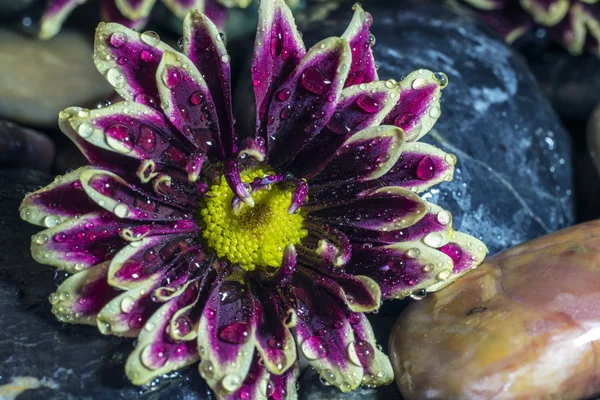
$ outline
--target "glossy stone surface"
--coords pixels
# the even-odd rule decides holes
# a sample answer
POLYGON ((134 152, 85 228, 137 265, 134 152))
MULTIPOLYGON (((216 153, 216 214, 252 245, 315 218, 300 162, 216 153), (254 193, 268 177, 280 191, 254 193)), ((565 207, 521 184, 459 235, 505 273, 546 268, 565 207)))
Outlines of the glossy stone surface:
POLYGON ((43 133, 28 129, 8 121, 0 121, 0 168, 21 167, 31 167, 29 168, 45 171, 49 171, 52 165, 55 153, 55 146, 52 140, 43 133))
POLYGON ((398 385, 405 399, 426 399, 431 398, 460 399, 564 398, 571 399, 587 398, 600 393, 600 359, 596 356, 600 350, 600 221, 594 221, 557 232, 515 247, 488 259, 486 263, 445 289, 407 307, 399 318, 390 338, 390 351, 398 385))

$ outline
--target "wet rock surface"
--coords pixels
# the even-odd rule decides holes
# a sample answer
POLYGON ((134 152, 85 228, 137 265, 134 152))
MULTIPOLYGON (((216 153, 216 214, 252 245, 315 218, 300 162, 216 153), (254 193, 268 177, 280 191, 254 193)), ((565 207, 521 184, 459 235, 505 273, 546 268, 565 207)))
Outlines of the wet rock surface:
POLYGON ((583 399, 600 394, 600 360, 597 356, 600 344, 600 221, 593 221, 557 232, 526 243, 489 258, 487 262, 452 285, 418 303, 411 304, 400 316, 390 338, 390 353, 398 385, 406 400, 431 398, 460 399, 564 398, 583 399))
POLYGON ((0 121, 0 168, 21 167, 27 167, 43 171, 49 171, 52 165, 55 153, 55 146, 52 140, 42 133, 18 125, 7 121, 0 121))
POLYGON ((60 324, 51 313, 47 298, 62 278, 52 267, 37 264, 30 256, 30 237, 40 229, 21 221, 18 214, 18 207, 25 193, 49 183, 53 178, 45 173, 22 169, 0 169, 0 207, 3 211, 0 221, 0 282, 0 324, 3 328, 0 332, 0 386, 9 384, 16 377, 32 377, 43 383, 42 388, 27 390, 18 396, 18 400, 47 399, 51 400, 136 398, 151 399, 173 398, 189 400, 212 399, 207 387, 199 377, 195 366, 155 382, 152 387, 141 389, 130 384, 124 374, 125 360, 133 348, 133 340, 103 335, 90 326, 60 324))
POLYGON ((59 36, 47 41, 42 41, 0 28, 0 52, 2 59, 0 66, 0 117, 28 125, 47 127, 56 127, 59 112, 65 108, 73 105, 88 106, 110 94, 112 89, 94 66, 92 59, 92 43, 85 37, 72 31, 64 30, 59 36))
MULTIPOLYGON (((458 162, 453 182, 437 185, 423 196, 428 200, 452 211, 455 228, 480 238, 493 253, 574 223, 571 147, 570 141, 523 59, 490 33, 487 28, 436 3, 409 4, 391 7, 369 5, 366 10, 373 15, 374 23, 371 29, 376 38, 373 50, 380 67, 378 71, 380 79, 398 79, 419 68, 445 72, 450 80, 441 98, 442 114, 432 131, 422 139, 456 155, 458 162)), ((350 7, 343 7, 325 21, 314 24, 304 31, 304 39, 308 46, 327 36, 342 35, 351 15, 350 7)))

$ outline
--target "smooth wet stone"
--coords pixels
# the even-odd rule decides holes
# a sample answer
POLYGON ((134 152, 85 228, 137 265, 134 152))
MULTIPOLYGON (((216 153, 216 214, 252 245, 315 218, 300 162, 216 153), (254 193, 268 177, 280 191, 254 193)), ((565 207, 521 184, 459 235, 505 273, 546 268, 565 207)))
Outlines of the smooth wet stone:
POLYGON ((23 124, 47 127, 57 126, 58 113, 65 108, 73 105, 92 106, 97 100, 107 97, 112 91, 111 87, 96 69, 92 60, 93 50, 91 40, 72 31, 64 30, 52 40, 42 41, 0 28, 0 89, 0 118, 9 119, 23 124))
POLYGON ((0 171, 0 283, 0 393, 3 387, 18 377, 34 378, 43 383, 42 388, 25 391, 17 400, 70 400, 91 399, 110 400, 122 398, 127 399, 163 399, 208 400, 215 399, 208 392, 208 388, 199 376, 196 365, 157 381, 151 387, 144 389, 131 385, 125 377, 124 366, 127 356, 133 349, 133 340, 110 336, 104 336, 91 326, 60 324, 51 313, 48 297, 56 288, 56 282, 63 278, 52 267, 38 264, 30 257, 30 237, 41 229, 21 221, 18 214, 18 207, 25 193, 52 182, 53 177, 44 173, 25 169, 6 169, 0 171))
POLYGON ((589 151, 598 172, 598 177, 600 180, 600 102, 590 117, 587 126, 587 140, 589 151))
POLYGON ((0 120, 0 168, 19 167, 28 167, 34 169, 45 171, 49 171, 52 165, 55 152, 55 146, 52 140, 42 133, 18 125, 11 122, 0 120))
POLYGON ((390 338, 390 353, 398 385, 405 399, 555 399, 585 399, 600 394, 600 301, 600 219, 560 231, 526 243, 489 258, 486 263, 448 287, 408 306, 399 318, 390 338))

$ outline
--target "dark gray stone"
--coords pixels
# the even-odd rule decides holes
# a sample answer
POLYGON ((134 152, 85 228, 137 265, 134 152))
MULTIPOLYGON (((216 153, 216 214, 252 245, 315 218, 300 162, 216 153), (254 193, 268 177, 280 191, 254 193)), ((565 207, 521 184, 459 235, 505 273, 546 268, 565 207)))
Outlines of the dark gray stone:
POLYGON ((45 173, 20 169, 0 170, 0 208, 3 212, 0 221, 0 327, 0 386, 10 383, 15 377, 33 377, 45 383, 46 387, 23 392, 17 400, 34 400, 43 398, 49 400, 118 399, 150 399, 155 400, 165 398, 190 400, 213 399, 194 366, 158 380, 147 388, 137 388, 130 384, 124 375, 124 363, 133 345, 133 340, 101 335, 94 327, 58 323, 50 311, 48 296, 55 288, 55 282, 61 279, 52 267, 37 264, 29 255, 30 237, 41 229, 20 220, 18 212, 19 204, 26 193, 50 182, 52 178, 45 173))
POLYGON ((52 165, 55 153, 55 146, 52 140, 44 134, 21 126, 8 121, 0 120, 0 168, 19 167, 25 167, 45 171, 49 171, 52 165))

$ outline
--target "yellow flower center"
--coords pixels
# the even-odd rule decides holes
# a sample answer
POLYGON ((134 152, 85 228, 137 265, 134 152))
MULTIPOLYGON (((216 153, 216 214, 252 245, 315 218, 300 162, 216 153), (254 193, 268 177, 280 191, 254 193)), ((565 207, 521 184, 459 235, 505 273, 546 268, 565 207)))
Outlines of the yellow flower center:
MULTIPOLYGON (((203 226, 202 236, 219 257, 240 265, 245 271, 252 271, 258 268, 272 270, 281 266, 284 251, 288 244, 298 244, 309 233, 303 227, 304 218, 301 212, 289 215, 288 211, 292 197, 292 190, 284 190, 277 186, 259 190, 252 194, 255 203, 254 208, 244 205, 238 215, 234 214, 231 204, 234 194, 223 175, 210 188, 205 195, 200 208, 200 219, 203 226)), ((251 169, 241 173, 242 182, 249 183, 256 178, 262 178, 271 172, 260 169, 251 169)))

